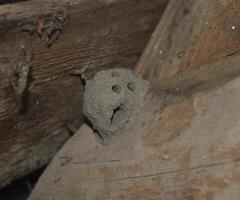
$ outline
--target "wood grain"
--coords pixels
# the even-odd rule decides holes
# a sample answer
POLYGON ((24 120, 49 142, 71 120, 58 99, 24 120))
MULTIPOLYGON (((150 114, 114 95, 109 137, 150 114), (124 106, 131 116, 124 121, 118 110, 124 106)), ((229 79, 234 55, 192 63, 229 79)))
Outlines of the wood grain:
POLYGON ((58 149, 54 146, 60 147, 63 142, 63 138, 67 139, 65 127, 71 126, 76 123, 81 125, 81 102, 83 90, 82 82, 76 74, 86 72, 86 77, 101 69, 113 67, 124 67, 133 68, 163 12, 167 4, 167 0, 158 0, 130 1, 120 0, 108 1, 102 0, 74 1, 70 4, 66 1, 31 0, 10 4, 0 5, 0 137, 0 161, 0 188, 9 183, 14 179, 30 172, 47 163, 58 149), (55 136, 56 130, 59 136, 59 142, 55 136))
POLYGON ((238 0, 228 1, 213 0, 213 1, 204 0, 200 1, 194 0, 185 1, 171 0, 162 19, 159 23, 136 68, 139 73, 154 84, 159 85, 159 81, 170 78, 179 73, 195 70, 204 65, 229 56, 239 52, 240 42, 240 15, 238 11, 240 7, 240 3, 238 0))

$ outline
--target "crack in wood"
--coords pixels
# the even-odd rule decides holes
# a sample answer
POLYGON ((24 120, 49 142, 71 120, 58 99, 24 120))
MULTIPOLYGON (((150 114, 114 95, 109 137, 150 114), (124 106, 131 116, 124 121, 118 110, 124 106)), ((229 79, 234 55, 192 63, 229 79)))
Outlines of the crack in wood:
POLYGON ((32 64, 32 51, 31 47, 28 47, 28 49, 24 46, 22 44, 21 48, 23 55, 23 60, 18 62, 15 66, 14 68, 14 72, 16 77, 16 81, 14 82, 13 87, 18 97, 20 98, 21 104, 19 111, 20 114, 23 114, 27 109, 28 99, 28 95, 29 77, 30 73, 32 64))
MULTIPOLYGON (((131 176, 119 178, 111 180, 111 182, 122 181, 133 180, 141 178, 149 178, 159 176, 167 175, 171 174, 175 174, 185 172, 189 172, 194 171, 200 169, 206 169, 219 166, 232 164, 235 163, 240 164, 240 159, 236 159, 236 160, 227 161, 223 162, 208 164, 210 165, 205 165, 195 166, 190 168, 184 169, 174 170, 166 171, 159 173, 148 174, 137 176, 131 176)), ((95 181, 104 182, 104 177, 100 177, 102 178, 93 178, 80 181, 82 182, 86 182, 95 181)))

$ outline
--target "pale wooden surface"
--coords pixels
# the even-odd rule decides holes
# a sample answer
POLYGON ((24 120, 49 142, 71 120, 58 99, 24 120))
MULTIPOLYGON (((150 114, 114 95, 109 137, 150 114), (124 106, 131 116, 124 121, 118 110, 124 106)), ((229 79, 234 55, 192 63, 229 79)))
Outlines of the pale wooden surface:
POLYGON ((237 78, 220 87, 210 90, 204 89, 190 96, 178 100, 159 111, 158 104, 159 99, 155 99, 146 106, 136 120, 130 123, 126 129, 110 143, 103 145, 88 126, 83 125, 76 135, 71 138, 60 151, 46 170, 30 196, 29 200, 76 200, 95 199, 104 200, 121 199, 182 200, 224 200, 228 199, 238 200, 240 193, 240 132, 240 78, 237 78))
POLYGON ((147 79, 158 86, 161 85, 160 81, 171 77, 179 73, 186 71, 192 71, 198 68, 204 64, 208 64, 219 59, 225 58, 240 51, 240 1, 238 0, 225 1, 219 0, 188 0, 190 1, 171 0, 146 49, 137 66, 137 71, 147 79))
POLYGON ((70 136, 66 131, 66 126, 75 126, 74 121, 81 122, 81 111, 82 83, 79 77, 71 75, 84 71, 86 68, 90 74, 104 68, 115 67, 134 67, 143 49, 167 4, 167 0, 151 0, 135 1, 116 0, 110 1, 76 0, 67 5, 68 1, 31 0, 17 3, 0 5, 0 126, 0 188, 14 179, 32 171, 48 162, 62 143, 70 136), (43 27, 57 21, 58 11, 63 12, 69 20, 56 40, 48 47, 43 27), (26 67, 30 67, 29 73, 21 79, 16 69, 17 64, 22 64, 26 67))

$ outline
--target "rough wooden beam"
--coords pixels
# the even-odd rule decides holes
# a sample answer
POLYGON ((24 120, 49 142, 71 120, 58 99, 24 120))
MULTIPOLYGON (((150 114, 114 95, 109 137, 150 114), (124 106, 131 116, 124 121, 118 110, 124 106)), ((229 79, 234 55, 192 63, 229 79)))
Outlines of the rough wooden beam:
POLYGON ((159 80, 157 90, 164 91, 172 93, 179 95, 189 95, 198 90, 202 90, 204 88, 208 89, 208 90, 217 86, 223 85, 230 80, 240 76, 240 54, 235 54, 224 58, 219 59, 215 62, 200 66, 198 69, 187 71, 183 71, 176 74, 167 79, 159 80))
POLYGON ((210 1, 206 0, 188 0, 171 0, 169 3, 165 13, 157 27, 146 49, 137 66, 137 71, 147 79, 158 86, 160 81, 169 78, 180 72, 193 70, 197 69, 201 66, 236 53, 240 50, 240 12, 239 14, 240 3, 238 0, 226 1, 214 0, 210 1))
MULTIPOLYGON (((97 1, 93 0, 69 1, 30 0, 11 4, 0 5, 0 137, 0 188, 14 179, 32 171, 46 163, 56 151, 55 145, 41 145, 45 144, 52 144, 51 139, 56 131, 69 126, 76 121, 81 121, 82 82, 79 77, 75 76, 86 71, 90 74, 102 68, 117 67, 134 67, 144 47, 167 4, 167 0, 151 0, 135 1, 117 0, 111 1, 101 0, 97 1), (36 152, 37 147, 37 155, 41 155, 45 152, 53 152, 47 154, 48 158, 40 156, 31 156, 31 152, 36 152), (26 164, 32 160, 35 164, 31 167, 26 164)), ((66 132, 59 132, 59 144, 63 143, 62 139, 66 132)))
POLYGON ((239 124, 240 112, 239 104, 240 98, 240 78, 237 78, 220 87, 210 90, 204 89, 184 98, 177 98, 175 102, 170 104, 163 109, 158 108, 160 99, 155 98, 142 110, 142 114, 135 120, 129 123, 125 129, 109 143, 105 145, 98 139, 92 129, 84 124, 79 131, 60 151, 46 170, 30 196, 29 200, 47 200, 56 199, 61 200, 70 199, 74 200, 95 199, 127 199, 184 200, 188 199, 215 200, 223 200, 227 199, 238 200, 240 193, 240 139, 239 134, 240 128, 239 124))

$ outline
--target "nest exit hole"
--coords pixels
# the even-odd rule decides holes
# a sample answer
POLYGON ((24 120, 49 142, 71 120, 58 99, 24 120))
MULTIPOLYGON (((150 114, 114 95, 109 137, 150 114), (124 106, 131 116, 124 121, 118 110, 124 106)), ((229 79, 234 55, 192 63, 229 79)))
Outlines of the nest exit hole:
POLYGON ((120 92, 121 94, 121 89, 122 89, 120 85, 116 84, 112 86, 112 91, 119 94, 120 92))
POLYGON ((111 125, 115 126, 115 125, 119 124, 117 125, 122 125, 123 123, 127 121, 128 117, 128 113, 124 105, 120 105, 114 109, 112 114, 111 121, 111 125))
POLYGON ((131 82, 127 84, 127 88, 131 91, 134 92, 136 89, 136 85, 132 82, 131 82))

